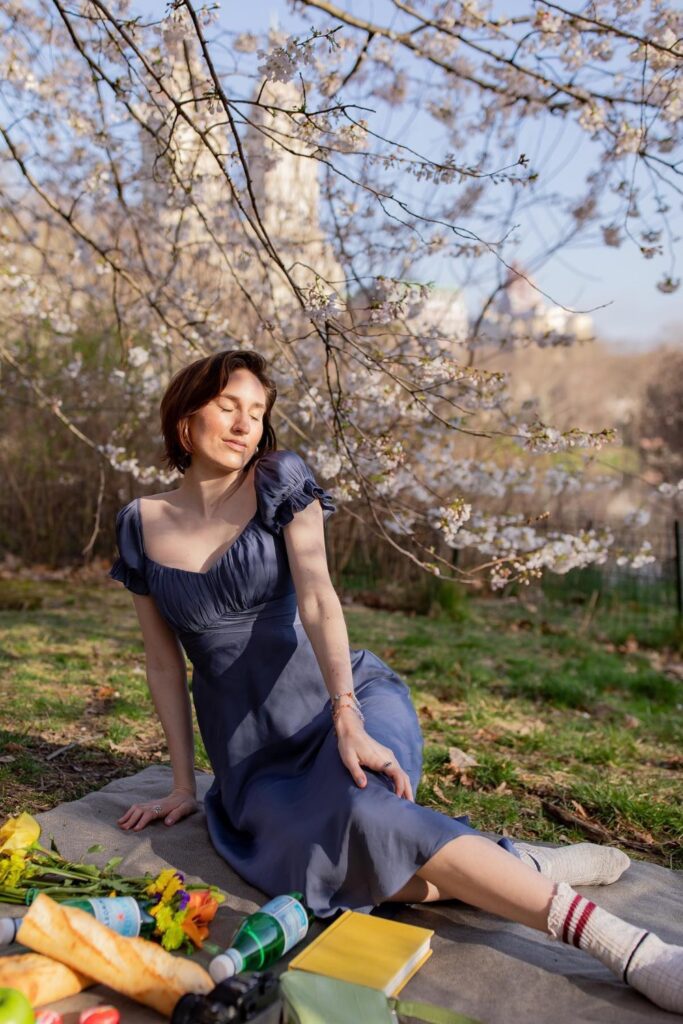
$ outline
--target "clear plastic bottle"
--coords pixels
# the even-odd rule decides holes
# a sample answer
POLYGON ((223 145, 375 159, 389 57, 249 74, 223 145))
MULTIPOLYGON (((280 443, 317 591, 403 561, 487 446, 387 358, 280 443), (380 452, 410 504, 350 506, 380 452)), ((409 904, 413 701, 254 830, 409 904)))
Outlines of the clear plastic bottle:
MULTIPOLYGON (((146 910, 152 903, 140 903, 132 897, 125 897, 88 897, 72 898, 59 901, 62 905, 76 907, 90 914, 98 920, 122 936, 148 938, 152 936, 157 925, 153 917, 146 910)), ((0 918, 0 948, 14 943, 22 918, 0 918)), ((27 895, 26 902, 30 903, 39 894, 39 890, 31 890, 27 895)))
POLYGON ((262 970, 270 966, 305 937, 314 915, 304 906, 301 893, 296 892, 274 898, 244 920, 235 935, 229 948, 214 958, 209 965, 209 971, 213 980, 218 983, 244 970, 262 970))

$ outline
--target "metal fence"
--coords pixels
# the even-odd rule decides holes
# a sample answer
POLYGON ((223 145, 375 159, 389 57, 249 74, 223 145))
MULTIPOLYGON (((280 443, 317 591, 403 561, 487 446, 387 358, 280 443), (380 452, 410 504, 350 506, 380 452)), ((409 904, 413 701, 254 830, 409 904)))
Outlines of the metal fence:
MULTIPOLYGON (((677 644, 680 640, 683 623, 683 530, 680 522, 665 521, 647 528, 646 535, 656 554, 656 561, 636 569, 620 564, 611 556, 604 565, 592 565, 563 574, 545 572, 541 580, 530 585, 514 583, 497 592, 485 592, 492 600, 516 596, 543 615, 550 615, 563 609, 584 629, 609 632, 611 639, 627 641, 630 636, 653 645, 677 644)), ((352 554, 342 560, 337 557, 339 545, 333 542, 330 546, 332 577, 342 597, 375 607, 423 613, 451 607, 457 610, 470 593, 482 592, 432 577, 395 551, 376 541, 351 545, 352 554)), ((459 552, 454 561, 462 568, 481 563, 482 557, 474 552, 459 552)), ((615 539, 620 548, 636 550, 640 544, 634 534, 623 532, 615 539)), ((563 524, 566 531, 574 531, 584 523, 563 524)))
POLYGON ((630 637, 655 645, 680 642, 683 625, 683 554, 681 542, 681 523, 676 521, 661 524, 660 528, 648 532, 658 556, 655 562, 634 569, 611 560, 603 565, 593 565, 561 575, 546 572, 541 583, 540 594, 550 607, 559 605, 576 607, 582 623, 599 631, 608 625, 610 637, 624 641, 630 637))

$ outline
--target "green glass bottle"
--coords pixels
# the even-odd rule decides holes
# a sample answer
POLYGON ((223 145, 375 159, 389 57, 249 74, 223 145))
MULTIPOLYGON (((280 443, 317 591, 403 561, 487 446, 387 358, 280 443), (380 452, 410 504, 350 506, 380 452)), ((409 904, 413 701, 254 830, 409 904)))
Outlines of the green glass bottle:
POLYGON ((75 898, 63 901, 64 905, 75 907, 89 913, 102 923, 122 936, 150 938, 156 929, 156 921, 145 909, 154 904, 147 902, 139 902, 132 897, 109 897, 75 898))
MULTIPOLYGON (((88 897, 72 898, 58 901, 63 905, 75 907, 88 913, 119 934, 126 937, 136 937, 151 938, 157 926, 155 920, 146 910, 153 905, 152 901, 139 902, 132 897, 88 897)), ((0 918, 0 947, 10 945, 15 940, 22 918, 0 918)), ((26 902, 30 904, 41 891, 33 888, 27 893, 26 902)))
POLYGON ((244 920, 235 935, 229 948, 214 958, 209 965, 209 971, 213 980, 218 983, 242 971, 249 970, 261 970, 268 967, 304 938, 314 915, 304 906, 301 893, 296 892, 274 898, 244 920))

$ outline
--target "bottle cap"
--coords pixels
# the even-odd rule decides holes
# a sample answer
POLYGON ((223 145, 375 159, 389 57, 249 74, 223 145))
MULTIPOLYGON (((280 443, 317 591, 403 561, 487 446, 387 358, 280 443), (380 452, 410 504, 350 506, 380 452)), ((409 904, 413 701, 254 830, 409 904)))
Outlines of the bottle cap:
POLYGON ((234 962, 230 957, 225 954, 219 954, 209 963, 209 972, 211 977, 217 984, 235 975, 236 971, 236 967, 234 962))
POLYGON ((0 919, 0 947, 8 946, 14 942, 17 934, 18 928, 21 922, 21 918, 13 918, 5 917, 0 919))

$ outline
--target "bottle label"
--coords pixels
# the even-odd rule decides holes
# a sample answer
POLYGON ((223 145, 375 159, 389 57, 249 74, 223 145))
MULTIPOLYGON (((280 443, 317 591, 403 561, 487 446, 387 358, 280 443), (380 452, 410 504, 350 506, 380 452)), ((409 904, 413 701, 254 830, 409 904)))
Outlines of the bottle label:
POLYGON ((141 920, 140 909, 136 900, 132 897, 110 897, 106 898, 89 898, 88 902, 92 908, 92 914, 96 919, 122 936, 127 937, 136 937, 140 934, 141 920))
POLYGON ((271 915, 279 922, 284 934, 284 942, 283 955, 306 936, 309 926, 308 917, 304 908, 299 901, 287 895, 282 895, 274 898, 260 908, 261 912, 271 915))

